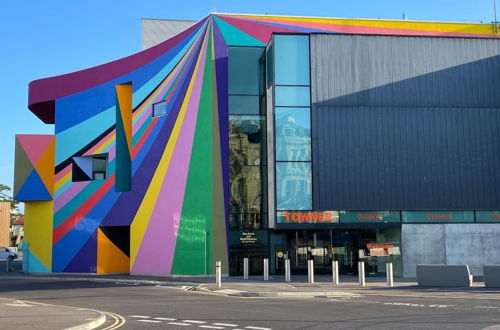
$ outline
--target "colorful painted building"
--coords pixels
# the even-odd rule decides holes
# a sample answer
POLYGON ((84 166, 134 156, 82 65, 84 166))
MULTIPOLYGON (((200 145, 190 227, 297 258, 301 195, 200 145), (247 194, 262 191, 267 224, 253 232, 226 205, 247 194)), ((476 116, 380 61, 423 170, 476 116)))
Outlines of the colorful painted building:
POLYGON ((29 109, 46 124, 55 124, 53 135, 16 135, 15 199, 25 202, 24 270, 28 272, 67 272, 201 275, 214 273, 214 262, 221 259, 224 273, 240 274, 242 258, 250 256, 252 272, 260 273, 263 257, 271 258, 271 272, 282 273, 284 258, 291 258, 294 272, 304 271, 306 259, 313 259, 319 271, 328 272, 332 259, 341 261, 342 271, 349 274, 358 260, 365 260, 373 273, 383 272, 385 262, 394 262, 397 275, 413 276, 415 263, 454 263, 453 255, 464 260, 464 246, 483 242, 469 262, 478 267, 499 255, 495 242, 500 236, 499 148, 500 90, 500 43, 496 25, 483 24, 212 14, 169 39, 126 58, 81 71, 31 82, 29 86, 29 109))

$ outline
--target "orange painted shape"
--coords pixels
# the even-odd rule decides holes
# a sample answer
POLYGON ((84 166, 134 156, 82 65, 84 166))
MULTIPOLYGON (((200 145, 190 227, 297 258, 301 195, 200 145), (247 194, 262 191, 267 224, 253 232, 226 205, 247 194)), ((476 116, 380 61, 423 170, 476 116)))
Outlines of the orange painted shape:
POLYGON ((52 140, 47 147, 36 164, 35 163, 35 168, 38 174, 42 180, 49 193, 53 196, 54 192, 54 179, 55 175, 54 172, 55 164, 54 166, 55 150, 55 139, 52 140))
POLYGON ((130 258, 123 253, 119 248, 114 245, 104 233, 98 228, 97 247, 97 273, 121 273, 130 271, 130 258))

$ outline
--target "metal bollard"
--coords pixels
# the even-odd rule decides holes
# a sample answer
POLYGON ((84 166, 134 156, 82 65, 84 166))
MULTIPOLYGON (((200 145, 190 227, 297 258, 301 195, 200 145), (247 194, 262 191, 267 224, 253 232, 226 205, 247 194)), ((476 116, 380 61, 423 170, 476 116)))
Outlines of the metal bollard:
POLYGON ((386 266, 387 285, 388 287, 392 287, 394 286, 393 275, 393 264, 391 263, 387 263, 386 266))
POLYGON ((263 261, 264 268, 264 272, 263 277, 264 281, 268 281, 269 279, 269 260, 268 258, 264 258, 263 261))
POLYGON ((222 286, 221 279, 221 271, 222 273, 221 265, 221 261, 216 261, 216 283, 217 287, 221 287, 222 286))
POLYGON ((314 261, 312 260, 308 260, 308 282, 310 283, 314 283, 314 261))
POLYGON ((6 260, 6 272, 10 272, 11 270, 10 260, 8 257, 6 260))
POLYGON ((365 279, 365 266, 364 262, 358 262, 358 270, 359 282, 359 286, 363 286, 363 288, 366 284, 365 279))
POLYGON ((339 285, 339 276, 338 261, 332 261, 332 280, 334 285, 339 285))
POLYGON ((285 259, 285 282, 291 282, 291 274, 290 265, 290 261, 289 259, 285 259))
POLYGON ((244 258, 243 261, 244 275, 244 279, 248 279, 249 277, 249 258, 244 258))

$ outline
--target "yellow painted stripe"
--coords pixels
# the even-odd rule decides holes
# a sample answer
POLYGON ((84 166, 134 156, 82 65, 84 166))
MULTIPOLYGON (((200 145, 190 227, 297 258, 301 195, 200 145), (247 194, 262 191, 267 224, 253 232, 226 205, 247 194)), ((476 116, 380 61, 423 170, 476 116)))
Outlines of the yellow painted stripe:
POLYGON ((132 222, 131 229, 131 265, 134 265, 138 251, 148 225, 164 180, 178 138, 196 79, 200 64, 200 57, 204 54, 200 51, 195 68, 193 73, 180 110, 171 134, 164 152, 149 186, 138 210, 132 222))
POLYGON ((493 25, 480 23, 433 22, 411 21, 384 20, 354 19, 328 18, 297 17, 250 15, 227 15, 231 16, 268 21, 281 21, 292 24, 295 22, 313 23, 329 25, 340 25, 383 28, 415 30, 440 32, 459 33, 476 34, 493 35, 493 25))

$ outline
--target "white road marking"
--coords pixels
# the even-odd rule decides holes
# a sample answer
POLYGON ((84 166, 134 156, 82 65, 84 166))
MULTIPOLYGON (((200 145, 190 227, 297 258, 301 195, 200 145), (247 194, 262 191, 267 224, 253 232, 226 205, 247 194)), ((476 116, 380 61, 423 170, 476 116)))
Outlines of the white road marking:
POLYGON ((141 322, 156 323, 161 323, 161 321, 155 320, 150 320, 146 319, 144 320, 138 320, 136 321, 141 322))
POLYGON ((261 330, 273 330, 270 328, 256 327, 252 326, 248 326, 244 328, 248 329, 261 330))
POLYGON ((202 324, 206 323, 205 321, 193 320, 182 320, 182 322, 197 324, 202 324))
POLYGON ((161 317, 157 317, 153 319, 155 319, 155 320, 170 321, 174 321, 177 319, 173 318, 167 318, 161 317))
POLYGON ((490 306, 475 306, 476 308, 491 309, 496 309, 500 308, 500 307, 490 306))
POLYGON ((133 318, 143 318, 147 319, 148 318, 152 318, 149 316, 135 315, 131 315, 128 317, 133 318))
POLYGON ((237 324, 221 323, 212 323, 217 326, 230 327, 235 327, 239 326, 237 324))
POLYGON ((224 329, 224 327, 218 326, 202 325, 200 325, 199 328, 217 329, 224 329))
POLYGON ((173 322, 168 322, 167 324, 175 325, 188 326, 193 325, 189 323, 173 322))

